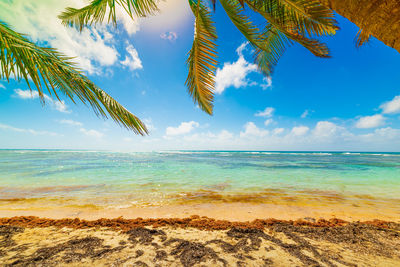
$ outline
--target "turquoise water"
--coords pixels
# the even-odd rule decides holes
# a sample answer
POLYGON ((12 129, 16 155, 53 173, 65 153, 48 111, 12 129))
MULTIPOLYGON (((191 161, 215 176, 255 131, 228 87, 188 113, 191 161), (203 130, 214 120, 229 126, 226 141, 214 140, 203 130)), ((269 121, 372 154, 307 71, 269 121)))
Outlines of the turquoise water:
POLYGON ((32 150, 0 150, 0 204, 21 200, 48 199, 49 202, 62 199, 63 203, 76 204, 92 204, 102 206, 158 205, 173 201, 191 201, 197 199, 211 202, 210 195, 214 200, 217 193, 220 202, 226 196, 238 196, 243 195, 264 198, 272 192, 287 196, 300 195, 336 196, 349 199, 356 197, 366 198, 400 200, 400 153, 357 153, 335 152, 240 152, 218 151, 197 151, 132 153, 77 151, 32 150))

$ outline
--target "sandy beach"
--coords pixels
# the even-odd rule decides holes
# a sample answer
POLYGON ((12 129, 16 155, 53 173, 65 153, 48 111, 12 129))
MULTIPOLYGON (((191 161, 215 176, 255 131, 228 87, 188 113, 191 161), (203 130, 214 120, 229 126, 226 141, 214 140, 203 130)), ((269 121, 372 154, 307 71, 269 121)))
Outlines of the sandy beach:
POLYGON ((250 222, 233 222, 211 219, 205 217, 194 216, 184 219, 143 219, 129 220, 120 218, 89 221, 74 219, 55 220, 30 217, 0 218, 0 260, 4 266, 400 266, 400 224, 380 221, 355 222, 351 223, 336 219, 316 221, 312 219, 295 221, 265 220, 257 220, 250 222))
POLYGON ((324 203, 320 205, 314 205, 296 202, 289 205, 286 203, 282 204, 264 203, 259 204, 249 203, 211 203, 207 204, 187 204, 143 207, 111 208, 99 208, 95 206, 75 207, 58 207, 30 208, 21 206, 17 208, 7 209, 7 205, 0 208, 0 217, 27 216, 35 216, 55 219, 70 218, 78 218, 90 220, 94 220, 102 218, 112 218, 123 217, 127 219, 142 218, 183 218, 195 214, 217 219, 235 221, 243 221, 272 218, 283 220, 294 220, 306 218, 322 218, 327 219, 338 218, 349 221, 361 221, 378 219, 388 221, 400 222, 400 210, 396 206, 394 202, 392 206, 375 204, 376 205, 345 205, 342 203, 324 203))

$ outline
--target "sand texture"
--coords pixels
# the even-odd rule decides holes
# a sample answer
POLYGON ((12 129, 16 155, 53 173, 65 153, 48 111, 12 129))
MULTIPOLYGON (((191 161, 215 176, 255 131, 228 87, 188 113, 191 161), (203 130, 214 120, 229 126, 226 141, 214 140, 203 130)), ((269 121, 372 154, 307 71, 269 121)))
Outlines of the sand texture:
POLYGON ((378 221, 359 223, 351 223, 339 220, 317 221, 311 219, 300 221, 287 221, 269 220, 241 223, 216 220, 195 216, 190 218, 181 219, 127 220, 122 219, 90 221, 74 220, 49 220, 32 217, 22 217, 0 220, 0 266, 7 266, 400 266, 400 224, 378 221))

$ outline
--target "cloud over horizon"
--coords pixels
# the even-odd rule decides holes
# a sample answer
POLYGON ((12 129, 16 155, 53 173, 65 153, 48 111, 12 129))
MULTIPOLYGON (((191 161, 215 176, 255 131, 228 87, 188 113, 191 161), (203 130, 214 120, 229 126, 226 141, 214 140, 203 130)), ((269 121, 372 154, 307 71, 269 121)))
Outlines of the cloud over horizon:
POLYGON ((189 133, 195 129, 195 128, 199 127, 199 123, 194 121, 189 121, 191 122, 182 122, 178 127, 174 127, 170 126, 166 128, 166 136, 172 136, 181 135, 189 133))

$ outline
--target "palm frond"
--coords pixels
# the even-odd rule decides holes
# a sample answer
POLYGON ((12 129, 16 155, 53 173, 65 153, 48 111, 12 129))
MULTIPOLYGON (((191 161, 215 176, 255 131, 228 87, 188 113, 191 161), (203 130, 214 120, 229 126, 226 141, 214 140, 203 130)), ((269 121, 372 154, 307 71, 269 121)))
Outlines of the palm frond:
POLYGON ((238 0, 220 0, 221 4, 232 21, 237 28, 246 38, 253 47, 255 51, 255 61, 260 71, 266 75, 271 75, 275 66, 288 45, 292 44, 291 39, 298 42, 319 56, 325 56, 327 52, 324 45, 320 45, 317 40, 312 40, 299 33, 299 31, 293 30, 296 24, 292 20, 292 18, 286 18, 285 9, 283 5, 279 6, 275 0, 258 2, 254 1, 250 2, 250 6, 253 10, 262 14, 267 20, 267 25, 262 33, 252 22, 248 16, 244 15, 244 9, 238 0))
POLYGON ((216 46, 215 41, 217 37, 216 34, 216 30, 209 11, 208 10, 201 0, 188 0, 195 17, 195 32, 192 47, 188 54, 187 64, 189 71, 186 82, 189 92, 193 99, 198 104, 200 108, 209 114, 212 114, 213 104, 213 94, 215 83, 216 57, 216 46))
POLYGON ((259 69, 263 74, 267 76, 271 76, 276 65, 288 46, 293 43, 284 35, 270 26, 268 26, 264 29, 263 38, 265 46, 263 50, 255 46, 254 60, 259 69))
POLYGON ((325 44, 320 42, 316 39, 310 38, 305 35, 299 30, 299 26, 294 21, 287 17, 283 15, 281 11, 277 9, 272 5, 261 5, 257 4, 262 0, 244 0, 252 10, 262 15, 274 30, 274 31, 278 31, 283 34, 288 38, 300 44, 309 50, 310 52, 319 57, 323 57, 324 58, 329 57, 329 50, 325 44))
POLYGON ((262 43, 263 39, 261 35, 258 27, 253 24, 249 17, 243 14, 243 8, 241 4, 236 0, 219 0, 222 6, 226 12, 228 16, 236 27, 252 45, 259 48, 259 49, 263 49, 264 44, 262 43))
POLYGON ((367 31, 362 29, 358 29, 360 30, 358 31, 355 39, 356 47, 358 48, 365 44, 366 43, 368 43, 371 37, 371 34, 367 31))
POLYGON ((302 35, 307 34, 310 36, 314 35, 318 36, 327 35, 334 35, 338 29, 337 22, 334 18, 333 11, 321 4, 320 0, 270 0, 266 1, 262 0, 255 0, 254 5, 256 9, 265 11, 276 17, 280 17, 279 19, 288 23, 294 23, 302 35))
MULTIPOLYGON (((75 27, 81 31, 85 26, 94 24, 101 23, 104 19, 109 8, 112 11, 112 7, 116 4, 114 0, 93 0, 90 4, 82 8, 78 9, 70 7, 67 7, 66 10, 59 15, 58 18, 61 19, 63 24, 68 26, 75 27)), ((111 23, 116 24, 116 20, 115 11, 113 12, 109 12, 108 17, 108 22, 113 22, 111 23)))
POLYGON ((75 103, 76 97, 84 103, 89 103, 96 115, 104 117, 110 116, 114 121, 123 126, 134 131, 135 133, 143 135, 147 133, 145 125, 136 117, 110 96, 99 88, 80 72, 74 65, 71 59, 51 48, 40 47, 31 42, 24 36, 14 31, 4 23, 0 21, 0 78, 9 81, 12 77, 19 81, 23 79, 31 90, 31 81, 35 86, 43 104, 45 100, 44 90, 47 90, 50 96, 55 97, 59 100, 58 91, 69 97, 75 103))
POLYGON ((277 31, 273 30, 271 26, 267 26, 263 32, 260 32, 257 26, 254 25, 248 16, 244 15, 244 9, 238 0, 220 0, 221 4, 233 23, 249 42, 254 49, 254 60, 259 69, 264 75, 269 76, 272 74, 274 67, 285 50, 285 46, 289 44, 289 43, 285 37, 277 31))
POLYGON ((154 14, 158 9, 156 4, 157 0, 93 0, 91 3, 84 7, 79 9, 69 7, 58 16, 64 25, 73 26, 82 31, 83 27, 103 22, 108 13, 107 23, 111 22, 114 26, 117 25, 116 8, 117 5, 123 8, 133 20, 134 16, 143 17, 154 14))

